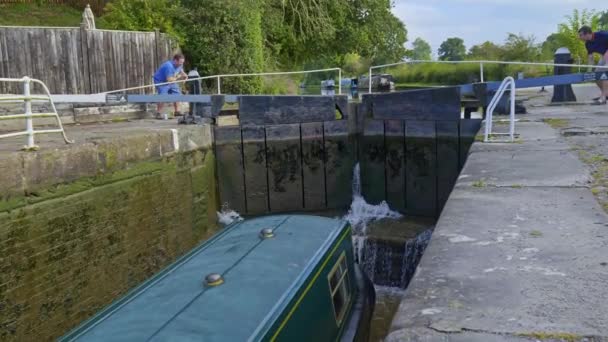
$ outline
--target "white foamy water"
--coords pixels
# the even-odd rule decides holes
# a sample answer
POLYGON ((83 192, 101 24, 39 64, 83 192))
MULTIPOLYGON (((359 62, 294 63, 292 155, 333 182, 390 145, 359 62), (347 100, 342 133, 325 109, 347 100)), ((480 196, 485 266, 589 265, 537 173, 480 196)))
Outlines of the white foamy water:
POLYGON ((218 219, 219 220, 217 221, 226 226, 233 223, 234 222, 238 221, 242 221, 244 220, 240 215, 239 213, 235 211, 230 209, 227 205, 223 205, 222 208, 221 212, 217 212, 218 219))
POLYGON ((383 219, 399 219, 403 216, 398 212, 390 210, 388 204, 384 201, 377 205, 372 205, 366 202, 361 193, 360 166, 358 162, 353 171, 353 181, 352 185, 353 201, 348 212, 343 218, 349 222, 353 230, 353 243, 358 262, 362 262, 363 251, 367 237, 367 225, 372 222, 383 219))
POLYGON ((367 203, 361 194, 360 167, 357 163, 353 172, 353 182, 352 186, 353 196, 353 201, 347 214, 342 218, 349 222, 353 228, 354 232, 356 236, 367 236, 367 225, 372 222, 383 219, 399 219, 403 216, 398 212, 392 211, 386 201, 384 201, 377 205, 372 205, 367 203))
POLYGON ((386 200, 377 205, 372 205, 366 202, 361 193, 360 167, 358 163, 354 168, 352 189, 353 193, 353 201, 348 212, 343 218, 349 222, 353 229, 353 242, 356 260, 374 283, 379 282, 386 286, 403 289, 407 286, 415 271, 418 263, 430 239, 432 233, 431 229, 424 231, 414 238, 404 242, 403 252, 375 240, 368 240, 368 225, 373 222, 386 219, 393 220, 400 220, 404 216, 396 211, 391 210, 386 200), (401 268, 397 268, 393 265, 394 253, 403 253, 401 268))

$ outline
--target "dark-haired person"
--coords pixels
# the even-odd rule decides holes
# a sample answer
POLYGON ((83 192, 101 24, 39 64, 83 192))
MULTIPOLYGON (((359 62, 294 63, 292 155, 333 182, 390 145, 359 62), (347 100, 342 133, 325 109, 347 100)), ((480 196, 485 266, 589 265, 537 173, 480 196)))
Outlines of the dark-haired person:
MULTIPOLYGON (((608 71, 606 64, 608 60, 608 31, 601 31, 593 32, 589 26, 583 26, 578 30, 579 39, 585 42, 585 44, 588 54, 588 64, 590 65, 594 64, 594 58, 593 54, 596 53, 601 56, 596 68, 595 69, 596 72, 604 71, 608 71)), ((608 81, 598 79, 597 84, 600 89, 601 93, 600 97, 596 100, 601 104, 606 104, 606 100, 608 95, 608 81)))
MULTIPOLYGON (((185 61, 185 57, 181 54, 174 55, 172 60, 169 60, 163 63, 155 73, 153 79, 155 84, 162 84, 156 86, 157 92, 162 95, 177 94, 181 94, 179 87, 176 83, 166 84, 161 83, 172 82, 187 79, 187 75, 183 70, 183 65, 185 61)), ((157 116, 161 115, 162 110, 164 103, 158 103, 157 110, 157 116)), ((178 104, 174 103, 175 116, 179 114, 178 108, 178 104)))

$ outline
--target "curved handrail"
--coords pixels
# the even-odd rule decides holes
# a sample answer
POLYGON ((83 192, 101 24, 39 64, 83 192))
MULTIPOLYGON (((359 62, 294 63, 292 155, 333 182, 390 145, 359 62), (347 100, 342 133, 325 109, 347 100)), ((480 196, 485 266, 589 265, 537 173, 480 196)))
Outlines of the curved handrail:
POLYGON ((10 102, 24 102, 25 114, 19 114, 0 116, 0 120, 19 119, 26 119, 26 127, 25 131, 9 133, 0 135, 0 138, 7 138, 25 135, 27 136, 27 145, 23 148, 26 150, 35 150, 38 148, 34 142, 34 134, 57 133, 61 133, 65 142, 69 144, 75 142, 68 139, 52 98, 48 87, 41 81, 37 79, 33 79, 26 76, 20 79, 10 78, 0 78, 0 82, 4 82, 23 83, 23 96, 16 96, 4 98, 10 102), (38 117, 54 117, 59 127, 58 129, 39 130, 35 130, 33 124, 33 119, 38 117), (47 100, 51 103, 52 112, 46 113, 32 113, 32 100, 47 100), (31 83, 39 84, 43 89, 47 96, 32 96, 30 87, 31 83))
MULTIPOLYGON (((510 126, 508 134, 510 138, 510 142, 514 142, 515 118, 515 100, 516 86, 515 81, 513 77, 509 76, 504 79, 496 93, 492 99, 487 109, 486 114, 485 123, 484 142, 490 142, 489 138, 492 134, 493 122, 493 113, 500 100, 504 94, 504 93, 510 86, 510 126)), ((494 135, 505 135, 505 133, 498 133, 494 135)))

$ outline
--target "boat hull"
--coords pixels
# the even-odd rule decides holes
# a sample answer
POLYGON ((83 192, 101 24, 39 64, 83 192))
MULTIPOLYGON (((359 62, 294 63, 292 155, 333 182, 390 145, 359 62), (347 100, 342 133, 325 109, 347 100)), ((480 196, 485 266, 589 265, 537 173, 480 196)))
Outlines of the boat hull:
POLYGON ((343 334, 340 340, 342 342, 349 342, 353 341, 358 342, 365 342, 369 341, 371 322, 375 305, 376 295, 374 285, 367 275, 360 269, 358 263, 355 266, 355 277, 358 289, 358 295, 356 300, 352 307, 350 319, 346 326, 343 334))

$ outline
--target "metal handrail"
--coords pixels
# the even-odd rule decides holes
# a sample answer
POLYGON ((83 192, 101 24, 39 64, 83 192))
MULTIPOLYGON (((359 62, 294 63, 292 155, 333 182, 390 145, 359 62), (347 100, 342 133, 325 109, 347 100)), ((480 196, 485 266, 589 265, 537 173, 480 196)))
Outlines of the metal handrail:
POLYGON ((184 83, 193 81, 211 79, 217 79, 217 93, 221 95, 221 79, 224 78, 234 77, 257 76, 289 75, 294 74, 299 74, 314 73, 332 71, 338 71, 338 94, 341 94, 342 89, 340 81, 342 77, 342 68, 333 68, 310 70, 298 71, 276 72, 249 73, 233 74, 224 74, 208 76, 204 76, 182 80, 144 85, 115 90, 99 93, 100 94, 105 94, 120 93, 128 91, 155 87, 164 85, 184 83))
POLYGON ((479 64, 480 72, 480 82, 484 83, 484 65, 487 64, 514 65, 544 66, 557 67, 596 68, 596 65, 571 64, 549 63, 535 62, 503 61, 479 60, 453 61, 443 61, 421 60, 411 60, 405 61, 380 65, 371 66, 369 69, 369 75, 370 81, 369 88, 369 92, 372 93, 371 80, 373 70, 382 68, 408 64, 421 64, 425 63, 436 64, 479 64))
POLYGON ((7 96, 0 99, 1 102, 24 102, 25 114, 16 114, 0 116, 0 120, 26 119, 26 127, 25 131, 9 133, 0 135, 0 138, 6 138, 27 135, 27 145, 24 146, 24 149, 29 151, 38 149, 34 138, 35 134, 61 133, 65 142, 69 144, 74 142, 67 138, 66 134, 47 86, 40 80, 24 77, 20 79, 10 78, 0 78, 0 82, 19 82, 23 83, 23 96, 7 96), (33 118, 39 118, 41 117, 55 117, 59 128, 57 129, 35 130, 33 126, 33 118), (48 100, 51 105, 52 112, 46 113, 32 113, 32 100, 48 100), (44 90, 46 94, 45 96, 39 95, 31 95, 31 83, 39 84, 44 90))
MULTIPOLYGON (((488 106, 486 113, 485 123, 484 142, 490 142, 490 135, 509 135, 510 139, 510 143, 514 141, 515 121, 515 101, 516 85, 513 77, 509 76, 504 79, 501 85, 488 106), (493 113, 495 109, 508 87, 510 87, 510 116, 509 120, 510 122, 509 133, 492 133, 493 123, 493 113)), ((500 141, 492 141, 495 142, 502 142, 500 141)))

